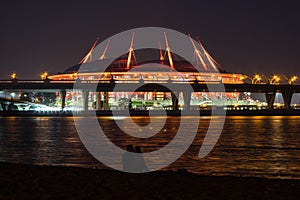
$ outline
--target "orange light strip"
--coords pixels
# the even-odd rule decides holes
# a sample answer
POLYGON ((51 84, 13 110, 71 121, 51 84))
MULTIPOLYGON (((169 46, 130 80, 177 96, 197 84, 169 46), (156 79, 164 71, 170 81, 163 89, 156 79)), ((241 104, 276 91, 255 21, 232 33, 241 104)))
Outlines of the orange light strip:
POLYGON ((134 35, 134 31, 132 34, 131 45, 130 43, 129 53, 127 61, 126 69, 129 70, 130 69, 131 59, 133 55, 134 57, 133 53, 134 55, 133 47, 134 35))
POLYGON ((159 42, 160 56, 160 61, 163 62, 164 61, 164 57, 162 51, 161 43, 159 42))
MULTIPOLYGON (((160 80, 168 80, 171 76, 173 81, 189 81, 194 80, 197 76, 199 81, 203 81, 207 82, 214 81, 221 81, 226 84, 243 84, 246 76, 241 74, 235 74, 201 73, 187 73, 167 72, 161 72, 159 78, 159 79, 152 77, 157 77, 157 72, 139 72, 141 73, 133 72, 113 72, 109 73, 105 72, 103 73, 90 73, 76 74, 80 79, 89 81, 108 80, 112 77, 116 80, 124 80, 129 81, 140 80, 140 76, 145 80, 156 82, 160 80), (94 79, 90 79, 91 76, 94 79)), ((61 75, 53 75, 48 78, 55 81, 60 80, 66 80, 75 79, 70 77, 75 74, 73 74, 65 74, 61 75)))

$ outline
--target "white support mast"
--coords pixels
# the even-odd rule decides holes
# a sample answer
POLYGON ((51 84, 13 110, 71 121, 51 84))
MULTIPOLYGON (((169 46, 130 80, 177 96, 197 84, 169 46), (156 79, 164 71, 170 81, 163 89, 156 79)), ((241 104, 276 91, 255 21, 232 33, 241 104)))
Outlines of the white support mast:
POLYGON ((132 34, 132 37, 130 45, 129 52, 127 60, 126 70, 129 70, 130 69, 131 61, 132 56, 133 56, 135 60, 136 62, 136 60, 133 48, 134 36, 134 31, 132 34))
POLYGON ((217 62, 217 61, 212 58, 208 52, 207 52, 202 44, 198 38, 197 39, 197 40, 204 53, 205 56, 214 70, 217 72, 219 72, 219 69, 221 69, 221 67, 217 62))
POLYGON ((82 64, 88 62, 88 61, 92 61, 92 53, 97 44, 99 40, 98 36, 95 42, 94 42, 91 48, 88 52, 78 64, 82 64))
POLYGON ((105 56, 110 43, 110 41, 109 39, 104 50, 102 54, 99 58, 99 60, 101 60, 105 59, 105 56))
POLYGON ((166 46, 166 52, 168 56, 169 61, 171 69, 172 69, 173 71, 174 67, 172 56, 171 51, 169 46, 167 36, 165 31, 164 34, 166 46))
POLYGON ((206 63, 205 63, 203 58, 202 57, 200 52, 197 48, 193 40, 189 34, 188 36, 194 48, 194 52, 197 57, 199 60, 204 69, 205 70, 207 71, 208 69, 206 63))

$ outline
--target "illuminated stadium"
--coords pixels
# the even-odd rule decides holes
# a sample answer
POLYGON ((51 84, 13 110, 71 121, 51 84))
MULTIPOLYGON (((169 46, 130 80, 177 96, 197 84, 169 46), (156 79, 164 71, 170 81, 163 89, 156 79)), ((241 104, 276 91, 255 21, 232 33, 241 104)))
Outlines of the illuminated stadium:
MULTIPOLYGON (((210 83, 243 84, 247 76, 241 74, 227 73, 209 54, 199 40, 196 45, 193 39, 189 36, 190 41, 194 48, 194 62, 190 63, 174 53, 169 45, 167 37, 165 33, 165 51, 160 48, 156 49, 133 50, 134 40, 134 32, 127 53, 114 60, 106 58, 106 53, 109 48, 109 40, 99 59, 92 58, 94 49, 98 43, 98 38, 94 43, 86 55, 78 64, 67 69, 61 73, 49 76, 49 80, 77 80, 75 79, 94 81, 108 81, 112 79, 121 83, 142 81, 146 83, 157 83, 166 81, 179 82, 186 82, 197 81, 201 84, 210 83)), ((88 92, 88 109, 106 110, 109 109, 121 109, 128 108, 141 110, 148 109, 172 109, 172 96, 171 92, 159 92, 154 91, 150 92, 88 92), (97 104, 97 100, 102 102, 97 104)), ((213 105, 226 106, 237 103, 248 105, 251 100, 247 95, 242 97, 238 92, 224 93, 193 92, 191 98, 189 109, 195 109, 208 108, 213 105)), ((67 91, 67 104, 66 109, 70 107, 82 108, 83 95, 81 91, 67 91)), ((178 94, 178 109, 184 109, 184 99, 182 94, 178 94)))

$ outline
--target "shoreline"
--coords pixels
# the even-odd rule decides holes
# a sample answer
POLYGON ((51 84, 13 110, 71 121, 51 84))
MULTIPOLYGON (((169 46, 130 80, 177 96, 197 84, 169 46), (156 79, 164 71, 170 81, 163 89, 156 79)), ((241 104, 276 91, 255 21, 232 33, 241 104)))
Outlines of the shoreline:
POLYGON ((5 163, 0 163, 0 197, 3 199, 15 199, 56 198, 89 199, 93 198, 104 199, 202 199, 297 199, 300 195, 300 181, 296 180, 282 179, 272 179, 244 177, 216 176, 201 176, 182 171, 160 171, 143 174, 132 174, 109 170, 90 169, 70 167, 43 166, 5 163))
MULTIPOLYGON (((149 116, 149 113, 151 113, 151 116, 165 116, 163 115, 172 116, 212 116, 212 110, 184 111, 175 111, 153 110, 149 111, 139 110, 123 111, 117 110, 111 111, 112 110, 102 111, 81 111, 77 112, 67 111, 0 111, 0 116, 4 117, 5 116, 95 116, 95 114, 98 116, 128 116, 128 113, 130 113, 130 116, 149 116)), ((282 109, 274 110, 228 110, 226 111, 217 109, 213 111, 213 116, 225 116, 223 115, 230 116, 300 116, 300 110, 286 110, 282 109)))

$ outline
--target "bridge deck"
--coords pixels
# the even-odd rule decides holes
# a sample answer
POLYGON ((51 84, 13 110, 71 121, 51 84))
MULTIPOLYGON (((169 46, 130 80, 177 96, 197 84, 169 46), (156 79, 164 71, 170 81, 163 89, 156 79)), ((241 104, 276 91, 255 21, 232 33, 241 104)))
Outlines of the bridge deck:
POLYGON ((84 89, 88 89, 92 91, 132 91, 134 87, 138 89, 136 91, 171 91, 183 91, 191 89, 196 92, 250 92, 255 93, 278 92, 285 92, 300 93, 300 85, 291 85, 287 84, 283 85, 271 84, 221 84, 218 82, 201 83, 203 82, 195 83, 194 81, 188 82, 183 82, 153 81, 149 82, 131 81, 89 81, 85 80, 81 81, 59 81, 23 80, 13 81, 11 80, 2 80, 0 83, 0 90, 37 90, 42 91, 61 90, 84 89))

